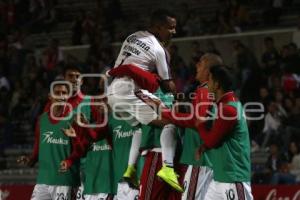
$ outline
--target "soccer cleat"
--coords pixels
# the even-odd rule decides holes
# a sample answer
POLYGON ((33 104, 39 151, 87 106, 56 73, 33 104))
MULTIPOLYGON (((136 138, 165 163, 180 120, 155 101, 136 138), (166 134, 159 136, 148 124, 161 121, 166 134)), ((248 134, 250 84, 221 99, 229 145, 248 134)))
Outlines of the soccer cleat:
POLYGON ((137 179, 136 170, 134 166, 132 165, 128 165, 128 166, 124 174, 123 175, 123 179, 127 182, 132 184, 136 187, 138 187, 138 183, 137 179))
POLYGON ((183 188, 180 185, 178 181, 178 175, 175 173, 174 168, 163 165, 163 166, 159 171, 157 174, 158 178, 159 177, 173 188, 179 192, 183 192, 183 188))

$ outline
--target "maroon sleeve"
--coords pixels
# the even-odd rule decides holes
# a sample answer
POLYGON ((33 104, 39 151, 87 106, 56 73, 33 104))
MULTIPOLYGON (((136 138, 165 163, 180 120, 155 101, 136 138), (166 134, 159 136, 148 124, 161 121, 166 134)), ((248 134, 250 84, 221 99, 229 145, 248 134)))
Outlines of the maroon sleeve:
POLYGON ((150 92, 152 93, 156 91, 159 87, 159 76, 155 74, 144 70, 140 68, 133 65, 122 65, 120 66, 112 69, 108 72, 110 76, 118 77, 127 76, 133 79, 142 89, 146 89, 150 92))
POLYGON ((84 156, 88 149, 90 142, 83 132, 84 131, 86 131, 81 127, 80 127, 74 123, 73 126, 74 129, 77 135, 76 137, 71 139, 72 149, 72 151, 69 157, 65 159, 67 163, 69 169, 70 166, 71 167, 74 162, 84 156))
POLYGON ((206 148, 213 148, 219 145, 222 141, 225 136, 229 134, 237 122, 237 113, 236 109, 232 106, 228 105, 224 105, 222 109, 222 112, 218 112, 218 116, 215 120, 211 129, 207 130, 205 126, 205 122, 198 125, 198 132, 203 140, 206 148))
POLYGON ((33 151, 30 157, 30 158, 34 164, 35 163, 36 163, 38 159, 39 150, 40 134, 40 119, 38 119, 35 126, 35 130, 34 143, 33 151))

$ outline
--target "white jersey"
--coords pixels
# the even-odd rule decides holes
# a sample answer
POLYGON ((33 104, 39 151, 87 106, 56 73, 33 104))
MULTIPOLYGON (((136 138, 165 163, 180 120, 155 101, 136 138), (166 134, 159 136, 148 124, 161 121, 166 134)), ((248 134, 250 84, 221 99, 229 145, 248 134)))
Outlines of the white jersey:
POLYGON ((123 44, 117 59, 115 63, 115 67, 124 64, 132 64, 145 70, 151 72, 155 72, 159 75, 162 80, 167 80, 171 79, 171 76, 169 66, 169 56, 168 54, 153 34, 152 34, 147 31, 138 31, 127 37, 123 44))

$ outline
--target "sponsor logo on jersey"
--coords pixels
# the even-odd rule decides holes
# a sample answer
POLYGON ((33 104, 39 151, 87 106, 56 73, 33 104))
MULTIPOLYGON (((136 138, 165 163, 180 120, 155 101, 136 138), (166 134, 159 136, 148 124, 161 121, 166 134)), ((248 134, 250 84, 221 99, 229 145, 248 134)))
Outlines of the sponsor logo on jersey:
POLYGON ((112 150, 111 146, 107 144, 101 145, 99 145, 95 143, 93 143, 92 148, 93 151, 99 151, 112 150))
POLYGON ((132 35, 130 36, 125 40, 130 44, 134 44, 140 47, 146 51, 149 51, 150 47, 151 46, 149 46, 145 43, 142 41, 136 38, 138 37, 136 35, 132 35))
POLYGON ((61 138, 55 138, 52 136, 54 132, 50 131, 46 131, 48 132, 43 133, 44 139, 43 138, 42 142, 45 142, 49 144, 57 144, 64 145, 68 145, 69 141, 67 140, 65 140, 61 138))
POLYGON ((126 138, 129 137, 133 136, 136 131, 136 130, 123 131, 121 130, 122 126, 120 126, 122 125, 118 126, 113 129, 113 133, 117 134, 116 135, 116 139, 126 138))

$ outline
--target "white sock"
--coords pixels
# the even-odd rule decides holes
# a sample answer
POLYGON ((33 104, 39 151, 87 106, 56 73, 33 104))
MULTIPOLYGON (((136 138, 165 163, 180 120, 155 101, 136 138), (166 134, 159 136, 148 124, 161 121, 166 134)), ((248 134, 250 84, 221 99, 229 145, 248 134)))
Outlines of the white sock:
POLYGON ((176 148, 176 138, 175 133, 176 135, 176 129, 175 125, 171 124, 167 124, 169 125, 165 125, 161 133, 160 140, 162 151, 162 162, 168 166, 173 167, 173 162, 175 154, 176 148))
POLYGON ((136 132, 135 133, 132 138, 132 140, 129 156, 128 165, 135 165, 137 161, 139 154, 139 150, 141 142, 142 137, 142 133, 140 128, 140 130, 136 132))

